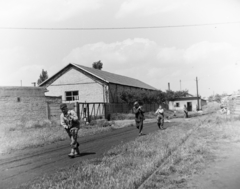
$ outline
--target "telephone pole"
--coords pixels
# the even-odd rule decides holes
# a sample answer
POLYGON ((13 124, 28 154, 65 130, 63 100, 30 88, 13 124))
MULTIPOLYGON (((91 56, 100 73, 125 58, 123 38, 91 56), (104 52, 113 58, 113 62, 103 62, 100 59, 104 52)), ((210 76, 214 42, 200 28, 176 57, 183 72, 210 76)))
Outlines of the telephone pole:
POLYGON ((180 81, 180 92, 181 90, 181 79, 180 81))
POLYGON ((198 87, 198 78, 196 76, 196 82, 197 96, 197 107, 198 105, 197 110, 198 112, 199 108, 199 100, 198 87))

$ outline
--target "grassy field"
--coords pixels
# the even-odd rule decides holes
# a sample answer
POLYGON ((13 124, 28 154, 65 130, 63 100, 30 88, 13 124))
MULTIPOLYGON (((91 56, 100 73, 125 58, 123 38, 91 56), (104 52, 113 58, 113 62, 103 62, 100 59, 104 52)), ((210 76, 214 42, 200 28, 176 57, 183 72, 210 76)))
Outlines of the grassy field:
POLYGON ((187 184, 189 179, 194 175, 198 174, 207 167, 209 163, 214 161, 217 157, 215 156, 221 142, 240 142, 240 117, 227 117, 224 115, 218 115, 209 116, 200 127, 192 133, 186 142, 182 145, 165 161, 163 165, 152 174, 150 178, 145 181, 140 188, 161 188, 165 189, 172 188, 187 188, 187 184))
MULTIPOLYGON (((56 122, 47 120, 43 120, 45 121, 37 122, 31 121, 26 123, 20 122, 15 125, 17 126, 8 126, 0 125, 0 153, 10 153, 15 150, 18 150, 46 145, 59 141, 69 139, 63 128, 56 122)), ((112 117, 113 121, 100 120, 96 121, 92 121, 89 125, 81 124, 82 125, 81 129, 79 133, 79 137, 89 135, 93 135, 102 132, 106 132, 111 130, 129 126, 134 125, 134 114, 113 114, 112 117)), ((170 118, 179 118, 183 117, 183 111, 178 111, 176 116, 173 116, 173 111, 166 110, 165 113, 166 117, 170 118)), ((144 123, 156 121, 156 116, 153 111, 145 114, 146 119, 144 123)), ((210 105, 204 108, 204 112, 210 112, 215 110, 218 105, 210 105)), ((194 116, 198 115, 196 112, 189 116, 194 116)))
POLYGON ((103 159, 97 159, 81 162, 83 163, 59 171, 51 175, 46 175, 33 183, 26 184, 18 187, 19 188, 108 188, 161 188, 165 189, 172 188, 185 188, 188 180, 195 174, 204 169, 209 162, 215 160, 214 152, 217 148, 218 141, 228 141, 239 142, 240 138, 239 117, 231 118, 224 115, 214 114, 216 115, 204 116, 200 118, 193 118, 184 122, 179 126, 175 127, 171 127, 166 130, 144 136, 126 144, 118 146, 108 151, 105 155, 103 159))
POLYGON ((103 159, 96 159, 82 162, 82 163, 68 169, 58 171, 54 174, 45 176, 34 183, 24 185, 18 188, 135 188, 141 184, 156 168, 162 164, 182 142, 186 140, 193 129, 201 124, 198 118, 194 118, 188 121, 184 121, 181 125, 171 127, 166 130, 140 137, 136 140, 123 145, 120 145, 112 149, 105 154, 103 159))
MULTIPOLYGON (((26 124, 19 124, 13 127, 8 127, 0 126, 0 153, 10 153, 15 150, 20 150, 26 148, 31 148, 50 144, 56 142, 68 139, 66 132, 62 126, 55 122, 52 122, 48 120, 45 120, 41 122, 29 122, 26 124)), ((111 130, 134 125, 135 124, 133 119, 129 120, 129 118, 124 120, 118 120, 112 121, 100 120, 94 121, 90 124, 86 125, 83 123, 81 124, 81 128, 79 132, 79 138, 84 136, 97 134, 103 132, 111 131, 111 130)), ((154 119, 146 119, 144 123, 156 121, 154 119)))

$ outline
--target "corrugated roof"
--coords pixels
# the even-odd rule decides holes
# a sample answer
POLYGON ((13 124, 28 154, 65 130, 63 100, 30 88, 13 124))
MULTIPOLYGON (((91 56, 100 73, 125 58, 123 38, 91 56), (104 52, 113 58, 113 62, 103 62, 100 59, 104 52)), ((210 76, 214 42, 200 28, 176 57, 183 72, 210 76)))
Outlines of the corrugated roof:
POLYGON ((116 74, 115 74, 108 72, 92 68, 84 66, 77 64, 73 64, 72 62, 72 65, 74 65, 79 68, 82 69, 95 76, 110 83, 118 84, 135 87, 142 88, 146 89, 157 90, 157 89, 139 80, 132 78, 116 74))

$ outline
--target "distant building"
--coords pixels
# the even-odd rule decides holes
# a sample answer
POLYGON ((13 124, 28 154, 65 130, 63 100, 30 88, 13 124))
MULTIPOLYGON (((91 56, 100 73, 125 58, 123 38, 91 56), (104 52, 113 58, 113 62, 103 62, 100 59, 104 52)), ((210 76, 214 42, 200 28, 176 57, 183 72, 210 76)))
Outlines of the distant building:
POLYGON ((84 66, 76 64, 70 63, 51 77, 38 86, 47 88, 48 92, 46 92, 46 96, 62 96, 62 102, 70 102, 74 101, 83 102, 104 102, 117 103, 122 102, 118 95, 120 91, 128 89, 130 90, 139 91, 145 90, 146 91, 153 91, 157 90, 157 89, 139 80, 132 78, 115 74, 108 72, 84 66))
POLYGON ((195 97, 191 95, 188 96, 190 97, 187 97, 177 98, 171 101, 169 101, 169 109, 172 110, 182 110, 184 109, 184 105, 186 105, 189 112, 190 111, 197 111, 198 109, 201 110, 203 106, 207 104, 207 101, 203 99, 202 99, 199 97, 195 97), (199 102, 199 109, 198 106, 198 100, 199 102))

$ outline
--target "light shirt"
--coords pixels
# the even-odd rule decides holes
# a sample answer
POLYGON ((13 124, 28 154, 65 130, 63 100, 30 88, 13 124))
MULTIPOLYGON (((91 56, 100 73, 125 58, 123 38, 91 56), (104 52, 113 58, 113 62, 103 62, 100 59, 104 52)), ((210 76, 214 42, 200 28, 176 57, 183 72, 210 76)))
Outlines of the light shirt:
POLYGON ((67 114, 65 115, 62 113, 60 116, 60 123, 63 127, 67 129, 70 128, 76 127, 79 128, 78 116, 77 115, 74 110, 68 110, 67 114))

